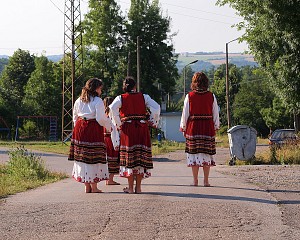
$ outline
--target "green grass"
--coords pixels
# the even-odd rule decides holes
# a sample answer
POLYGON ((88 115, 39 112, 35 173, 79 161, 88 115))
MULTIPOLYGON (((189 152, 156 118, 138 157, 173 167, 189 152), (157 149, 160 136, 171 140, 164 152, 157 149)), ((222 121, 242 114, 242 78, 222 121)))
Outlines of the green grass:
POLYGON ((175 151, 178 150, 184 150, 185 148, 185 143, 181 142, 170 141, 166 140, 163 140, 159 143, 156 139, 152 144, 152 152, 153 156, 162 154, 175 151))
POLYGON ((254 158, 248 161, 241 161, 237 160, 235 165, 279 165, 300 164, 300 147, 296 145, 287 145, 280 148, 269 148, 268 151, 267 151, 260 153, 254 158))
POLYGON ((27 149, 32 150, 36 150, 44 152, 48 152, 62 154, 66 154, 66 156, 69 152, 69 150, 70 142, 67 142, 67 144, 62 144, 62 142, 25 142, 27 141, 21 142, 16 142, 0 141, 0 147, 16 148, 17 147, 22 146, 27 149))
MULTIPOLYGON (((4 141, 0 142, 0 146, 7 147, 9 148, 22 146, 27 149, 55 153, 68 155, 69 151, 70 142, 67 143, 67 145, 60 142, 20 142, 14 143, 16 142, 2 142, 4 141)), ((163 140, 159 145, 157 140, 153 140, 152 149, 152 151, 153 155, 157 155, 183 149, 185 148, 185 143, 178 143, 178 142, 163 140)))
POLYGON ((13 149, 9 151, 9 160, 7 164, 0 164, 0 198, 6 197, 6 196, 31 189, 50 183, 60 180, 67 177, 65 174, 58 173, 54 173, 47 170, 44 163, 39 156, 37 156, 27 150, 23 147, 19 147, 13 149))

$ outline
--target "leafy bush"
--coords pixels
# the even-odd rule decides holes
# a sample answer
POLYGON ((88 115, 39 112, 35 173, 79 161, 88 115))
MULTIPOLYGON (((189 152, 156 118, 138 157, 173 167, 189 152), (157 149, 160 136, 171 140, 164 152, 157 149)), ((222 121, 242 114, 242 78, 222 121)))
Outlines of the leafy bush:
POLYGON ((23 147, 18 148, 10 151, 9 153, 9 157, 10 159, 8 163, 8 169, 10 174, 13 175, 18 178, 27 179, 36 179, 43 180, 47 178, 50 174, 50 173, 45 167, 45 165, 40 156, 36 156, 34 153, 30 152, 23 147))
POLYGON ((36 129, 37 127, 35 122, 31 120, 24 120, 24 123, 22 127, 23 128, 19 128, 19 135, 24 137, 25 135, 28 139, 29 138, 34 135, 36 135, 36 129))
POLYGON ((41 159, 41 157, 37 156, 33 153, 28 151, 23 147, 19 147, 10 151, 9 152, 9 159, 8 163, 4 165, 0 165, 0 198, 4 197, 8 195, 23 191, 30 189, 68 177, 64 174, 58 173, 53 173, 47 170, 44 163, 41 159))
MULTIPOLYGON (((300 164, 300 150, 299 146, 295 145, 284 145, 286 146, 278 147, 270 147, 269 151, 265 153, 261 154, 253 159, 250 160, 244 163, 245 164, 257 165, 264 164, 273 164, 271 165, 278 164, 300 164)), ((241 165, 243 164, 239 163, 237 164, 241 165)))

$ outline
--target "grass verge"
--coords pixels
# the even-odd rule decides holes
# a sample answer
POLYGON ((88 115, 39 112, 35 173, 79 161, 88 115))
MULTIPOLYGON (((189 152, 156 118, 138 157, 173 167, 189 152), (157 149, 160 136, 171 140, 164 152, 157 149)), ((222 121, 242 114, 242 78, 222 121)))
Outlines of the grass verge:
POLYGON ((278 147, 273 147, 268 149, 270 150, 261 153, 259 154, 254 158, 248 161, 241 161, 237 160, 235 165, 260 165, 264 164, 269 165, 276 165, 280 164, 283 165, 296 164, 300 164, 300 147, 296 145, 284 145, 286 146, 278 147))
POLYGON ((67 155, 69 152, 70 141, 65 144, 62 144, 62 142, 24 142, 26 141, 20 142, 16 142, 0 141, 0 146, 3 147, 12 148, 16 148, 22 146, 27 149, 30 150, 36 150, 44 152, 49 152, 54 153, 63 154, 67 155))
POLYGON ((0 198, 6 197, 6 196, 31 189, 50 183, 60 180, 67 177, 65 174, 59 173, 54 173, 47 170, 44 163, 39 156, 34 155, 33 153, 29 152, 23 147, 19 147, 9 151, 9 160, 7 164, 0 164, 0 198))
POLYGON ((183 142, 177 142, 173 141, 163 140, 160 142, 159 142, 156 140, 155 139, 152 143, 152 153, 154 156, 166 153, 171 152, 178 150, 184 150, 185 148, 185 143, 183 142))
MULTIPOLYGON (((40 151, 45 152, 55 153, 68 155, 69 151, 70 142, 67 142, 67 144, 63 144, 60 142, 10 142, 6 142, 2 141, 1 143, 0 141, 0 146, 12 148, 20 147, 21 146, 27 149, 32 150, 36 150, 40 151)), ((163 140, 159 143, 156 139, 152 139, 152 153, 153 155, 157 155, 183 149, 185 148, 185 143, 165 140, 163 140)))

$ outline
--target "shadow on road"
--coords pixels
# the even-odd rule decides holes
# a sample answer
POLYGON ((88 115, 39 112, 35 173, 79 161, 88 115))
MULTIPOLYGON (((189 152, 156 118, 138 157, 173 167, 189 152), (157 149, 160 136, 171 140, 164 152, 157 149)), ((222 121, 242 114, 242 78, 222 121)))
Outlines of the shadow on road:
MULTIPOLYGON (((218 186, 214 185, 213 187, 215 188, 232 189, 242 190, 255 191, 260 192, 279 193, 300 193, 300 191, 296 190, 281 190, 275 189, 277 190, 268 189, 268 190, 256 188, 246 188, 230 187, 218 186)), ((182 187, 195 187, 195 186, 176 184, 150 184, 144 183, 144 185, 153 186, 165 186, 182 187)), ((200 185, 199 185, 199 187, 204 187, 200 185)))
POLYGON ((153 161, 156 162, 181 162, 181 160, 174 160, 167 158, 155 158, 154 156, 153 161))
POLYGON ((294 200, 280 201, 276 201, 264 199, 253 198, 236 196, 213 195, 204 194, 184 193, 179 193, 161 192, 151 192, 145 193, 143 193, 148 195, 165 196, 173 197, 186 198, 195 198, 200 199, 198 198, 207 199, 223 200, 227 200, 231 201, 233 200, 237 201, 254 202, 266 204, 293 204, 300 204, 300 201, 294 200))

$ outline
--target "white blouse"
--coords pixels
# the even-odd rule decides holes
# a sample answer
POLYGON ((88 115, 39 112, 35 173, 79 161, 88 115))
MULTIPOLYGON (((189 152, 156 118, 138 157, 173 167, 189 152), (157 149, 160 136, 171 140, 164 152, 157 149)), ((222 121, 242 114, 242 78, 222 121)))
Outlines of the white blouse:
MULTIPOLYGON (((187 119, 188 121, 189 115, 189 95, 187 94, 184 101, 184 105, 181 118, 180 125, 180 129, 181 131, 185 131, 186 129, 187 119)), ((213 94, 214 99, 212 108, 213 112, 213 118, 214 126, 215 130, 218 130, 220 128, 219 115, 219 109, 215 95, 213 94)))
POLYGON ((104 104, 101 98, 99 97, 92 97, 90 102, 86 103, 84 102, 79 98, 76 100, 74 105, 73 112, 73 117, 74 127, 79 117, 89 119, 96 119, 96 120, 100 125, 104 127, 109 131, 110 131, 112 125, 110 120, 105 113, 105 109, 104 104))
MULTIPOLYGON (((145 94, 143 94, 145 101, 146 107, 150 109, 150 113, 151 112, 149 121, 152 122, 154 127, 158 127, 157 126, 159 122, 160 112, 160 105, 152 99, 149 95, 145 94)), ((116 127, 118 130, 122 124, 121 122, 119 110, 120 109, 122 105, 121 96, 117 96, 114 100, 109 107, 110 107, 112 122, 116 127)))

